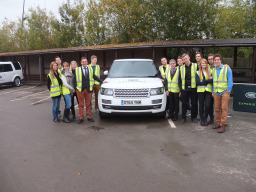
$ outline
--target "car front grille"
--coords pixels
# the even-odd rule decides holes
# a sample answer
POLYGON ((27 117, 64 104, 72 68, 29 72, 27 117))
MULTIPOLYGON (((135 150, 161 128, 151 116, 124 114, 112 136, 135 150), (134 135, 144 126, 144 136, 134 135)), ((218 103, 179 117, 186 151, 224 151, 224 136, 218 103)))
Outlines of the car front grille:
POLYGON ((119 106, 107 105, 103 105, 101 106, 105 109, 122 110, 146 110, 157 109, 161 109, 162 105, 161 104, 159 105, 143 106, 119 106))
POLYGON ((149 97, 149 89, 115 89, 114 92, 114 97, 119 98, 145 98, 149 97))

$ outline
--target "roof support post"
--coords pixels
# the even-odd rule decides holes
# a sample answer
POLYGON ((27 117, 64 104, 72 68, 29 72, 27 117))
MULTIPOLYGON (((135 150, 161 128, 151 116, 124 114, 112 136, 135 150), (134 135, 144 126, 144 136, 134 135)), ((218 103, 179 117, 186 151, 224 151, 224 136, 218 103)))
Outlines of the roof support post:
POLYGON ((116 48, 115 53, 115 59, 119 58, 118 57, 118 50, 116 48))
POLYGON ((156 55, 156 52, 154 47, 152 47, 152 59, 155 64, 156 55))
POLYGON ((85 53, 85 57, 87 58, 88 61, 88 51, 86 51, 85 53))
POLYGON ((253 47, 253 54, 252 69, 252 74, 251 77, 252 75, 251 83, 255 83, 255 78, 256 64, 256 47, 253 47))
POLYGON ((106 66, 106 51, 103 50, 103 63, 102 64, 104 70, 106 66))
MULTIPOLYGON (((80 53, 79 51, 79 61, 81 61, 82 55, 81 51, 80 53)), ((79 66, 79 63, 78 64, 79 66)))
POLYGON ((135 52, 134 47, 131 52, 131 57, 134 58, 135 54, 135 52))
POLYGON ((204 47, 199 48, 201 49, 201 53, 203 58, 204 58, 204 47))
MULTIPOLYGON (((237 47, 234 47, 234 53, 233 64, 233 68, 236 68, 237 66, 237 47)), ((235 71, 234 73, 233 71, 233 76, 236 77, 237 76, 235 71)))
POLYGON ((233 67, 236 68, 237 66, 237 47, 234 47, 234 54, 233 63, 233 67))
POLYGON ((23 71, 23 75, 26 82, 27 79, 27 58, 26 60, 27 56, 23 56, 23 61, 24 65, 22 66, 24 66, 23 71))
POLYGON ((27 57, 27 73, 28 71, 27 80, 31 79, 30 78, 30 65, 29 54, 27 57))
POLYGON ((40 81, 40 85, 43 85, 43 55, 39 55, 39 71, 40 81))

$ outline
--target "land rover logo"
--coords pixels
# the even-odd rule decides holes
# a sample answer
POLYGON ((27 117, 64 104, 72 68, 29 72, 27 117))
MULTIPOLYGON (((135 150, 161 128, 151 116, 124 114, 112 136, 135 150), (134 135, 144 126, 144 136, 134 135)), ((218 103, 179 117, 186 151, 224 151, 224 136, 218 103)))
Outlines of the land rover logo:
POLYGON ((244 95, 248 98, 251 99, 255 99, 256 97, 256 93, 254 92, 248 92, 244 95))

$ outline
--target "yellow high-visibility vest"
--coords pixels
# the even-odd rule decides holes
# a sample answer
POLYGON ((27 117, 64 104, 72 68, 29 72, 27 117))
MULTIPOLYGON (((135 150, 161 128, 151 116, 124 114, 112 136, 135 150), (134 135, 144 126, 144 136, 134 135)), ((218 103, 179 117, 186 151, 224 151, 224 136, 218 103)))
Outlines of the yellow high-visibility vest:
MULTIPOLYGON (((212 83, 208 83, 207 85, 198 85, 197 88, 197 92, 206 92, 204 91, 212 92, 212 83)), ((197 74, 199 77, 200 79, 200 74, 198 70, 197 73, 197 74)), ((210 78, 206 75, 205 78, 207 80, 210 78)), ((210 70, 210 74, 211 76, 211 72, 210 70)))
POLYGON ((177 67, 176 70, 176 71, 173 77, 173 79, 171 79, 171 69, 169 69, 166 75, 167 75, 168 89, 169 92, 177 93, 181 92, 180 91, 178 83, 178 80, 180 73, 177 67))
POLYGON ((218 92, 222 92, 226 90, 227 90, 228 86, 227 73, 228 67, 225 67, 223 66, 220 72, 219 77, 218 79, 217 76, 217 71, 215 67, 213 70, 213 90, 216 94, 218 92))
MULTIPOLYGON (((191 65, 191 88, 196 88, 196 76, 197 64, 195 63, 191 63, 192 67, 191 65)), ((185 74, 186 72, 185 67, 185 63, 184 65, 180 67, 180 71, 182 84, 182 89, 185 90, 185 78, 186 74, 185 74)))
MULTIPOLYGON (((76 79, 77 85, 76 89, 81 92, 82 90, 82 65, 81 67, 77 67, 76 70, 76 79)), ((90 91, 94 90, 93 89, 94 80, 93 79, 93 68, 92 70, 91 66, 87 66, 88 68, 89 78, 90 84, 89 82, 90 87, 90 91)))
POLYGON ((61 85, 59 85, 59 83, 57 79, 58 78, 53 78, 52 74, 50 73, 49 72, 48 77, 49 77, 51 81, 50 90, 50 95, 51 97, 55 97, 61 95, 61 85))
POLYGON ((159 70, 163 79, 166 79, 166 75, 167 71, 171 68, 169 67, 171 66, 167 65, 165 72, 163 68, 164 68, 162 64, 160 67, 159 65, 159 70))
MULTIPOLYGON (((95 74, 99 79, 100 77, 100 66, 99 65, 95 65, 95 74)), ((94 80, 94 84, 97 85, 99 85, 101 83, 93 79, 94 80)), ((93 67, 91 65, 91 64, 89 66, 93 67)))

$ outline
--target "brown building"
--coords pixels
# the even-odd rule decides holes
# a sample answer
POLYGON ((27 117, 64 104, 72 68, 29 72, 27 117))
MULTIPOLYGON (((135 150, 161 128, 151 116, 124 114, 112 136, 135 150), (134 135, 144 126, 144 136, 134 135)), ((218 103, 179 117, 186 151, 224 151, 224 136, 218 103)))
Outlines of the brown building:
POLYGON ((98 63, 101 67, 102 71, 109 69, 114 59, 135 58, 144 58, 153 59, 156 66, 160 65, 161 56, 167 57, 167 59, 175 59, 184 52, 189 52, 192 62, 196 51, 201 51, 206 59, 208 53, 219 53, 223 55, 223 62, 229 64, 232 69, 234 77, 234 82, 252 83, 256 83, 256 76, 255 72, 256 66, 256 38, 250 38, 248 39, 226 39, 214 40, 208 39, 200 40, 178 41, 145 42, 139 43, 115 44, 66 48, 30 51, 2 53, 0 55, 0 61, 19 61, 23 66, 25 79, 28 81, 38 81, 41 85, 46 80, 46 76, 49 72, 49 64, 57 55, 61 57, 63 62, 65 61, 70 62, 74 59, 80 65, 80 58, 84 56, 88 58, 89 64, 91 55, 96 55, 98 58, 98 63), (247 54, 248 55, 241 54, 245 49, 247 54))

